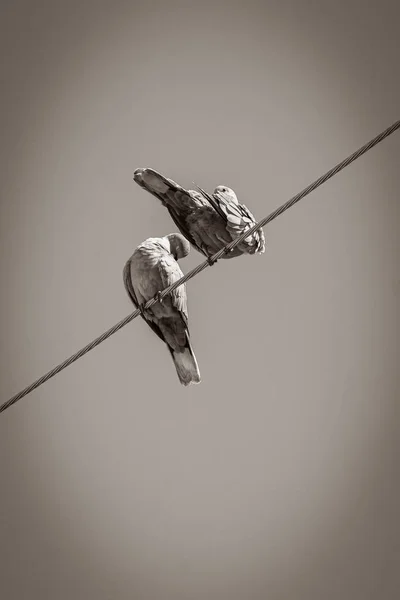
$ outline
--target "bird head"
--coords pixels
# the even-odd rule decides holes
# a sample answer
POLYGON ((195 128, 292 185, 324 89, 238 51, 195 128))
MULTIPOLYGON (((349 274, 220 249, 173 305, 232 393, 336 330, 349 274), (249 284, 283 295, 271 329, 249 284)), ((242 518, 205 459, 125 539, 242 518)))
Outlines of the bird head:
POLYGON ((170 252, 175 259, 178 260, 185 257, 189 254, 190 250, 190 243, 182 234, 178 233, 173 233, 166 236, 166 241, 167 239, 170 247, 170 252))
POLYGON ((228 200, 235 203, 236 204, 238 204, 237 196, 233 190, 226 186, 220 185, 216 187, 214 191, 214 195, 225 197, 228 200))

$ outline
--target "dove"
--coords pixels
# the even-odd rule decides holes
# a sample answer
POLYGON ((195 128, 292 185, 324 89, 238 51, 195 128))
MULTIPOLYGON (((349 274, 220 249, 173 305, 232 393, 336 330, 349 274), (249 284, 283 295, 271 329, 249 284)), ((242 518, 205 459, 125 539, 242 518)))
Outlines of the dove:
MULTIPOLYGON (((149 168, 137 168, 134 173, 134 181, 145 190, 158 198, 167 209, 175 224, 196 250, 205 255, 212 265, 210 257, 247 230, 251 228, 256 222, 254 217, 246 206, 239 203, 235 193, 232 189, 221 185, 217 186, 211 195, 200 188, 196 190, 186 190, 172 180, 149 168)), ((224 254, 222 258, 231 258, 246 254, 261 254, 265 252, 265 238, 263 230, 259 229, 246 238, 231 251, 224 254)))
POLYGON ((139 245, 125 265, 123 272, 123 277, 125 288, 131 300, 136 307, 141 309, 141 315, 150 327, 167 346, 175 366, 180 383, 185 386, 200 383, 201 379, 198 364, 190 342, 188 323, 188 316, 186 286, 183 284, 145 311, 143 307, 147 301, 181 278, 183 274, 177 261, 190 253, 190 245, 183 235, 177 233, 173 233, 161 238, 149 238, 139 245))

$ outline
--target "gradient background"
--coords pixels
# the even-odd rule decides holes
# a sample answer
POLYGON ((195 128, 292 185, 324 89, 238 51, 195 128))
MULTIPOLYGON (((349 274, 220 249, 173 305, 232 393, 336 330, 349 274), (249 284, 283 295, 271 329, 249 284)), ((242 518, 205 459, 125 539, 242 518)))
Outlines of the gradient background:
MULTIPOLYGON (((268 250, 263 257, 244 257, 220 263, 188 283, 192 340, 201 369, 203 384, 186 389, 180 386, 166 348, 139 319, 0 416, 0 594, 6 600, 395 600, 400 595, 399 364, 400 243, 399 172, 400 133, 395 134, 267 228, 268 250)), ((12 1, 2 3, 0 46, 2 82, 1 107, 1 402, 132 311, 122 283, 122 267, 136 245, 146 238, 175 230, 165 210, 131 180, 135 167, 150 166, 188 187, 194 180, 209 191, 219 183, 231 186, 259 219, 400 117, 398 1, 299 1, 203 3, 12 1)), ((203 259, 194 251, 181 264, 185 272, 203 259)))

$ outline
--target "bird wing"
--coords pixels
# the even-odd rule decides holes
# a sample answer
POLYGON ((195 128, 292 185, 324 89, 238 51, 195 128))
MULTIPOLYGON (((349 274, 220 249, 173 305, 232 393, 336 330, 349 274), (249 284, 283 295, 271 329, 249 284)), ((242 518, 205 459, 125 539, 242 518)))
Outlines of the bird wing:
MULTIPOLYGON (((153 330, 168 346, 171 352, 180 351, 187 347, 189 338, 188 331, 188 322, 186 292, 182 285, 166 296, 145 312, 145 320, 153 330)), ((138 297, 142 296, 146 299, 176 282, 183 275, 177 262, 172 255, 165 252, 165 254, 159 257, 155 266, 148 271, 144 270, 139 272, 139 278, 135 282, 138 297)))
MULTIPOLYGON (((256 220, 250 210, 243 204, 235 202, 225 195, 215 193, 210 195, 199 187, 200 191, 222 218, 226 224, 226 229, 233 240, 256 224, 256 220)), ((265 248, 265 238, 262 229, 261 229, 251 235, 256 242, 255 246, 259 252, 263 252, 265 248)), ((246 241, 251 241, 246 239, 241 243, 246 243, 246 241)))
MULTIPOLYGON (((160 273, 163 289, 171 285, 181 278, 183 275, 178 263, 171 255, 165 255, 160 262, 160 273)), ((172 307, 180 314, 187 328, 188 326, 188 317, 187 300, 186 285, 182 284, 170 293, 169 296, 171 300, 172 307)))
MULTIPOLYGON (((243 204, 239 204, 238 207, 243 217, 244 222, 247 223, 246 229, 253 227, 257 222, 254 217, 250 210, 243 204)), ((264 253, 266 245, 264 232, 262 228, 260 228, 252 234, 257 243, 256 244, 257 252, 264 253)), ((247 238, 243 241, 246 242, 247 238)))
MULTIPOLYGON (((139 308, 139 303, 133 287, 132 279, 131 274, 131 258, 126 263, 123 270, 123 275, 124 285, 127 292, 132 302, 136 308, 139 308)), ((141 314, 141 316, 159 338, 165 343, 165 339, 160 329, 154 321, 147 319, 141 314)))
POLYGON ((245 229, 255 224, 254 218, 246 207, 234 202, 228 197, 221 194, 213 194, 211 195, 201 188, 197 186, 200 192, 225 222, 227 230, 233 239, 245 231, 245 229))

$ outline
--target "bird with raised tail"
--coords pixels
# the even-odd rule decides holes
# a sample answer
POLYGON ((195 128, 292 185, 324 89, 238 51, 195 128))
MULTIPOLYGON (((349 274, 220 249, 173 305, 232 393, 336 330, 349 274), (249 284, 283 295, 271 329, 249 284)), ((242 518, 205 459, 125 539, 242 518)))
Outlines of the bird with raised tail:
MULTIPOLYGON (((136 307, 142 309, 146 302, 170 285, 180 279, 183 275, 177 261, 190 253, 190 245, 183 235, 174 233, 161 238, 149 238, 139 245, 125 265, 123 272, 124 285, 131 300, 136 307)), ((142 316, 150 327, 167 346, 172 358, 181 384, 185 386, 200 383, 201 379, 199 369, 195 355, 191 346, 188 325, 187 295, 184 283, 147 310, 142 310, 142 316)))
MULTIPOLYGON (((159 199, 167 209, 174 222, 181 232, 197 250, 208 258, 214 254, 256 224, 255 218, 245 205, 239 203, 234 191, 225 186, 217 186, 213 193, 209 194, 200 188, 196 190, 186 190, 176 183, 150 168, 138 168, 134 173, 134 181, 144 189, 159 199)), ((265 250, 265 238, 263 230, 259 229, 246 238, 231 251, 223 255, 223 258, 231 258, 246 254, 262 254, 265 250)))

